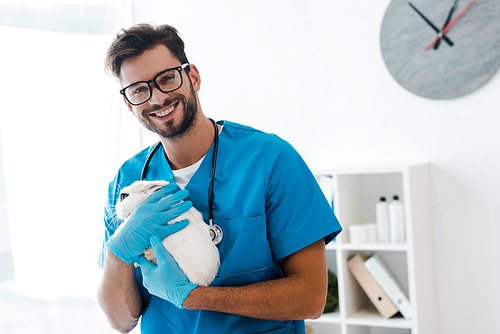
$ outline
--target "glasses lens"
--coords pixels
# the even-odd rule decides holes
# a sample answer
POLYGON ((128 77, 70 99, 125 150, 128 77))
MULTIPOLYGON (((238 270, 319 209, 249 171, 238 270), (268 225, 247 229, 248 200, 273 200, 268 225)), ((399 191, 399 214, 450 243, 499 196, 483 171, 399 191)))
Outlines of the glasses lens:
POLYGON ((169 70, 161 74, 156 78, 156 82, 160 89, 164 92, 169 92, 177 89, 181 86, 182 82, 180 74, 180 72, 176 69, 172 70, 169 70))
POLYGON ((140 104, 146 101, 150 98, 150 89, 149 85, 145 82, 140 82, 129 87, 125 90, 125 94, 129 102, 133 104, 140 104))

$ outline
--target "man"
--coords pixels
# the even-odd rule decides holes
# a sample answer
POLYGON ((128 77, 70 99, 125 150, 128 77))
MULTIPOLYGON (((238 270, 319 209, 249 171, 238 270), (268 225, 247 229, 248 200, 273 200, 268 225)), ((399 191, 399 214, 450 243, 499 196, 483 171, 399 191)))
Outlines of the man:
POLYGON ((191 284, 161 243, 161 239, 183 228, 187 222, 165 225, 167 221, 189 209, 191 201, 207 221, 209 187, 214 147, 215 126, 203 113, 198 96, 201 83, 200 74, 196 66, 189 63, 184 52, 184 44, 175 29, 167 25, 158 26, 142 24, 121 31, 110 46, 106 61, 107 70, 119 80, 123 88, 121 92, 128 108, 145 127, 158 134, 163 148, 151 158, 146 176, 148 180, 162 179, 173 183, 157 192, 135 210, 123 227, 117 230, 119 223, 114 209, 121 189, 139 179, 151 147, 137 154, 123 165, 110 185, 105 217, 106 229, 100 264, 105 269, 98 293, 98 300, 112 327, 125 334, 133 329, 141 318, 141 333, 305 333, 304 319, 319 317, 323 311, 327 287, 327 271, 325 247, 342 229, 311 173, 296 151, 287 143, 274 135, 226 121, 217 123, 219 139, 213 191, 213 221, 223 229, 223 239, 218 245, 221 263, 218 274, 211 286, 204 287, 191 284), (141 254, 151 244, 158 257, 158 266, 148 263, 141 254), (171 207, 188 196, 190 201, 171 207), (135 268, 134 262, 140 262, 140 268, 135 268))

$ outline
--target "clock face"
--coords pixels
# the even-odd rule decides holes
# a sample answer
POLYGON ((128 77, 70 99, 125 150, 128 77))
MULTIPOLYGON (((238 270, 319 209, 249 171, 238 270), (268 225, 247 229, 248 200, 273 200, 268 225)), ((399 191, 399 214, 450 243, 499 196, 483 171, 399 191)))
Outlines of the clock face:
POLYGON ((494 0, 418 0, 405 0, 393 0, 388 7, 382 23, 380 39, 383 59, 391 75, 406 89, 420 96, 433 99, 446 99, 459 97, 469 93, 480 87, 496 72, 500 65, 500 0, 494 0), (445 26, 449 17, 448 30, 444 35, 448 40, 442 39, 434 44, 431 44, 445 26))

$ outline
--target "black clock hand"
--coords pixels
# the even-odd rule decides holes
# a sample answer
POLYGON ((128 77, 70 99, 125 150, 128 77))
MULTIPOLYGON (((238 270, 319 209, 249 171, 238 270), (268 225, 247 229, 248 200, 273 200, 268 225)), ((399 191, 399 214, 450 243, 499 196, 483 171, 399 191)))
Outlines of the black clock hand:
MULTIPOLYGON (((445 22, 441 31, 447 26, 451 19, 452 14, 456 8, 458 4, 459 0, 455 0, 453 5, 448 14, 448 16, 445 22)), ((439 47, 441 40, 442 39, 439 39, 434 46, 434 48, 436 51, 439 47)))
MULTIPOLYGON (((440 32, 438 28, 429 20, 411 3, 408 4, 423 18, 425 22, 429 24, 434 31, 439 34, 440 32)), ((446 36, 444 34, 440 37, 442 38, 451 46, 453 46, 453 42, 446 36)))
POLYGON ((457 15, 443 30, 441 34, 440 32, 437 37, 425 48, 425 51, 428 51, 440 38, 444 38, 444 34, 448 32, 451 28, 471 7, 477 0, 472 0, 462 12, 457 15))

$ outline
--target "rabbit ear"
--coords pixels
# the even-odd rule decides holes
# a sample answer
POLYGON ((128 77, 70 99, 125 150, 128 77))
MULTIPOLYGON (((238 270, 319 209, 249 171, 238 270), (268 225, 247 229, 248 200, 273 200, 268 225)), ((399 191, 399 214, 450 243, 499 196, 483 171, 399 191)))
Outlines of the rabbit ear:
POLYGON ((148 190, 153 191, 151 192, 155 192, 164 187, 164 185, 151 185, 148 190))
POLYGON ((146 192, 151 193, 151 194, 157 191, 167 185, 170 182, 162 181, 157 181, 147 182, 147 181, 143 184, 144 186, 143 191, 146 192))

